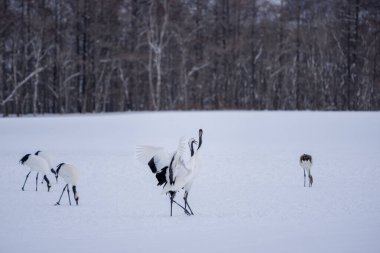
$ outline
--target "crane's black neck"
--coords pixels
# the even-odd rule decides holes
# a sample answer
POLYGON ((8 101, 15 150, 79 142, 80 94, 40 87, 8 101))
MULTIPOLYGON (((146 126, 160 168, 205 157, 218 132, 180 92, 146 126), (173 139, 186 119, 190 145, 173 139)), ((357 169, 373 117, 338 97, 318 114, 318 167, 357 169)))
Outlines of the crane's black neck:
POLYGON ((34 154, 37 155, 42 151, 38 151, 34 154))
POLYGON ((43 179, 45 180, 48 185, 50 185, 50 181, 48 179, 46 175, 44 175, 43 179))
POLYGON ((173 173, 173 167, 172 169, 174 159, 176 154, 174 154, 171 160, 169 168, 169 173, 170 185, 174 185, 175 181, 173 177, 174 176, 173 173))
POLYGON ((195 140, 194 140, 192 141, 191 142, 190 146, 191 158, 194 154, 194 146, 193 146, 195 142, 195 140))
POLYGON ((199 131, 199 143, 197 151, 198 150, 199 150, 202 144, 202 139, 203 131, 201 128, 199 131))
POLYGON ((26 154, 20 161, 21 164, 24 164, 28 159, 30 155, 31 154, 26 154))
POLYGON ((58 175, 59 171, 61 168, 65 163, 62 163, 57 166, 56 175, 58 175))

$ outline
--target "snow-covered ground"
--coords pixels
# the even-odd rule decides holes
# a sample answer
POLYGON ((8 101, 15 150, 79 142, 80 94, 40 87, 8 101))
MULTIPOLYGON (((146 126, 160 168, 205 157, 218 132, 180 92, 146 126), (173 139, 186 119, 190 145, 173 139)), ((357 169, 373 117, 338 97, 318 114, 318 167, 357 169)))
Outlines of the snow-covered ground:
MULTIPOLYGON (((0 119, 0 252, 246 252, 357 252, 376 253, 380 248, 380 112, 238 112, 175 112, 48 116, 0 119), (202 170, 189 196, 189 202, 196 215, 189 217, 174 205, 174 216, 169 218, 170 206, 168 196, 162 195, 150 170, 135 160, 135 145, 149 144, 173 150, 181 136, 196 137, 199 127, 204 129, 204 141, 202 153, 202 170), (78 189, 80 206, 68 206, 67 194, 62 197, 61 206, 54 206, 60 195, 64 184, 62 180, 48 193, 45 185, 39 185, 39 191, 35 193, 35 174, 30 175, 24 192, 20 189, 28 171, 18 163, 23 155, 39 150, 49 151, 56 163, 64 162, 76 165, 81 170, 81 180, 78 189), (314 159, 312 170, 315 185, 311 188, 303 188, 303 172, 299 164, 299 155, 310 152, 314 159)), ((182 192, 177 195, 177 200, 182 203, 182 192)), ((48 176, 54 184, 53 175, 48 176)))

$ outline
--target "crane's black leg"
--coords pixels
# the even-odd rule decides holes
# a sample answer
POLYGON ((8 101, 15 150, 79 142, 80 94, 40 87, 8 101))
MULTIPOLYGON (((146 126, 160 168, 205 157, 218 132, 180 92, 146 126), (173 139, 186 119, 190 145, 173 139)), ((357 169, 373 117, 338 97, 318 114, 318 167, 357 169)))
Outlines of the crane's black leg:
POLYGON ((36 190, 37 192, 38 179, 39 172, 38 174, 37 172, 36 179, 36 190))
POLYGON ((304 187, 306 187, 306 177, 305 168, 304 171, 304 187))
POLYGON ((68 185, 67 183, 63 189, 62 193, 59 199, 59 201, 54 205, 60 205, 60 201, 65 190, 68 186, 68 185))
POLYGON ((76 187, 74 184, 72 187, 74 199, 76 201, 76 205, 78 205, 79 197, 77 195, 76 187))
POLYGON ((69 199, 69 203, 71 206, 71 201, 69 191, 69 187, 67 187, 67 191, 69 199))
POLYGON ((170 199, 171 208, 170 212, 170 216, 172 216, 172 211, 173 201, 171 197, 170 199))
POLYGON ((187 197, 188 193, 189 192, 185 191, 184 197, 183 197, 185 205, 185 208, 187 208, 187 197))
POLYGON ((193 213, 191 208, 188 202, 187 203, 187 199, 186 201, 187 205, 190 211, 190 214, 193 215, 195 214, 193 213))
POLYGON ((311 174, 310 173, 309 171, 309 177, 308 175, 309 179, 309 187, 312 187, 313 182, 313 178, 311 174))
POLYGON ((173 199, 173 202, 183 209, 185 213, 185 214, 190 215, 191 215, 186 208, 181 205, 178 203, 173 199))
POLYGON ((170 206, 171 204, 170 216, 172 216, 172 208, 175 195, 175 192, 171 191, 169 191, 170 197, 170 206))
POLYGON ((185 203, 185 208, 187 208, 188 207, 190 211, 190 214, 193 215, 195 214, 193 213, 191 208, 187 200, 187 197, 185 201, 186 205, 185 203))
POLYGON ((173 203, 177 204, 178 206, 182 208, 187 215, 191 215, 190 214, 187 210, 186 208, 185 208, 174 200, 174 198, 176 194, 177 193, 173 191, 169 191, 171 204, 171 217, 172 215, 172 207, 173 203))
POLYGON ((193 213, 191 208, 188 202, 186 201, 188 209, 189 208, 191 216, 192 215, 194 215, 194 213, 193 213))
POLYGON ((185 192, 184 200, 185 204, 185 208, 187 208, 188 207, 192 216, 193 215, 195 214, 193 213, 191 208, 187 200, 188 194, 188 193, 186 190, 185 192))
POLYGON ((31 170, 26 176, 26 178, 22 187, 22 191, 24 191, 24 187, 28 178, 28 177, 31 172, 31 170))

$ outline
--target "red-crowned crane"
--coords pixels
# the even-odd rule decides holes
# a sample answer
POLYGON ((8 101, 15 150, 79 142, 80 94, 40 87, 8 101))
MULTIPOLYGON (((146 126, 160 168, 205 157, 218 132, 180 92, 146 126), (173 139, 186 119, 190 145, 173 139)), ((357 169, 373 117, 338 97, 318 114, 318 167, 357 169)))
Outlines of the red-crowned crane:
POLYGON ((174 199, 177 191, 183 187, 183 186, 178 189, 177 190, 175 186, 177 182, 177 177, 180 172, 179 168, 183 168, 183 159, 182 157, 186 149, 186 145, 183 138, 181 138, 178 145, 177 150, 171 153, 160 147, 146 146, 136 146, 136 158, 145 165, 148 165, 151 170, 155 175, 158 182, 157 186, 163 185, 163 193, 169 194, 170 198, 170 216, 172 216, 172 209, 173 203, 177 204, 187 215, 191 215, 190 214, 187 209, 175 201, 174 199), (165 188, 168 184, 172 187, 165 188))
POLYGON ((27 154, 21 158, 20 163, 23 165, 25 165, 30 168, 30 172, 26 175, 26 178, 22 187, 23 192, 27 180, 29 176, 32 171, 36 171, 37 172, 36 183, 36 192, 38 189, 37 190, 38 180, 38 173, 42 173, 40 174, 44 175, 43 178, 46 182, 48 191, 50 190, 51 186, 50 182, 46 175, 49 173, 49 168, 48 164, 45 159, 42 158, 38 156, 31 154, 27 154))
POLYGON ((312 187, 313 182, 313 178, 310 171, 312 164, 312 156, 307 154, 302 154, 300 158, 300 165, 303 169, 304 173, 304 187, 306 187, 306 170, 308 174, 309 183, 309 187, 312 187))
POLYGON ((60 201, 65 190, 66 188, 67 190, 69 201, 70 206, 71 204, 69 187, 69 183, 72 187, 74 197, 77 206, 79 203, 79 197, 77 193, 77 189, 76 189, 79 179, 79 170, 75 167, 69 164, 63 163, 62 163, 58 165, 56 170, 55 173, 56 178, 58 178, 58 176, 62 177, 66 183, 66 184, 63 189, 62 193, 58 201, 55 205, 60 205, 60 201))

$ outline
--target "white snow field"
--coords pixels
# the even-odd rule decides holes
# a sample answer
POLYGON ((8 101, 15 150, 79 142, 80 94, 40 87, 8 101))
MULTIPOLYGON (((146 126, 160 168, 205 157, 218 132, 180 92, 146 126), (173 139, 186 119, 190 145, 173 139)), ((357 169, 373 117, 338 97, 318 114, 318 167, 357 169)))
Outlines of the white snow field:
MULTIPOLYGON (((228 111, 224 112, 157 112, 47 116, 0 119, 0 252, 166 252, 309 252, 354 252, 379 253, 380 247, 380 112, 272 112, 228 111), (195 215, 190 217, 174 205, 171 218, 169 197, 162 194, 150 169, 135 160, 135 148, 139 143, 165 147, 169 151, 175 149, 181 136, 197 138, 199 128, 203 128, 202 172, 195 182, 188 199, 195 215), (35 192, 35 174, 31 174, 23 192, 21 188, 28 170, 18 163, 23 155, 39 150, 49 151, 57 165, 63 161, 80 168, 81 178, 77 188, 80 198, 78 207, 71 196, 73 206, 69 206, 67 194, 62 195, 61 206, 54 206, 64 186, 62 178, 56 185, 53 174, 47 176, 53 184, 50 193, 39 181, 39 191, 35 192), (303 187, 303 172, 299 164, 299 156, 306 152, 313 156, 312 174, 315 182, 312 188, 303 187)), ((183 192, 178 192, 176 199, 183 204, 183 192)))

